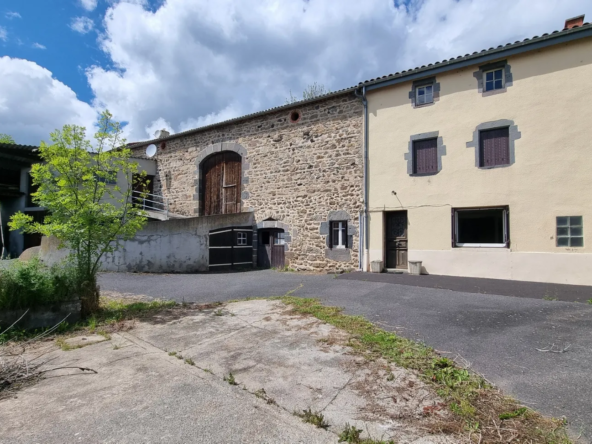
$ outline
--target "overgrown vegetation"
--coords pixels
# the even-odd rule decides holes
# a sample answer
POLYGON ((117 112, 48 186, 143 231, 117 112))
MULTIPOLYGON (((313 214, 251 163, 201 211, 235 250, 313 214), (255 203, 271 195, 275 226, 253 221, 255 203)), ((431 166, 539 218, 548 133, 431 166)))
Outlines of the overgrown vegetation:
MULTIPOLYGON (((439 395, 443 398, 454 417, 445 421, 434 421, 433 433, 468 433, 472 442, 497 442, 570 443, 563 421, 545 418, 539 414, 520 405, 514 400, 504 396, 480 376, 463 368, 459 368, 452 360, 440 356, 431 348, 423 344, 401 337, 394 333, 382 330, 361 316, 344 315, 341 308, 324 306, 316 299, 285 296, 278 299, 292 306, 297 313, 310 315, 341 329, 350 334, 349 345, 357 352, 371 358, 383 358, 402 367, 414 370, 427 382, 433 385, 439 395)), ((351 427, 343 436, 351 440, 356 439, 356 433, 351 427)))
POLYGON ((119 241, 130 239, 146 223, 146 214, 132 199, 134 184, 145 183, 145 173, 139 171, 137 163, 131 161, 131 150, 125 147, 120 124, 112 120, 112 115, 106 110, 101 116, 94 143, 86 139, 86 128, 73 125, 65 125, 62 130, 57 130, 50 135, 52 144, 41 143, 39 150, 40 162, 33 165, 30 174, 37 191, 32 194, 33 202, 49 211, 43 222, 35 222, 33 216, 19 212, 13 215, 9 224, 10 229, 56 237, 60 242, 60 246, 70 250, 70 256, 76 272, 76 292, 82 300, 83 313, 90 313, 99 309, 99 294, 95 279, 103 256, 116 250, 119 241), (118 182, 118 177, 123 178, 133 178, 118 182))
POLYGON ((323 84, 319 84, 315 82, 307 86, 304 90, 302 94, 302 98, 293 95, 291 90, 290 93, 290 97, 286 99, 286 104, 291 104, 303 100, 307 100, 327 94, 331 92, 330 89, 326 88, 323 84))
POLYGON ((36 307, 73 299, 73 293, 75 289, 75 273, 71 266, 60 266, 46 267, 36 258, 25 262, 14 261, 8 267, 0 268, 0 310, 32 309, 36 307))
POLYGON ((301 418, 303 422, 312 424, 318 428, 326 429, 330 426, 326 421, 323 414, 319 412, 314 412, 310 409, 303 410, 302 413, 294 412, 295 415, 301 418))

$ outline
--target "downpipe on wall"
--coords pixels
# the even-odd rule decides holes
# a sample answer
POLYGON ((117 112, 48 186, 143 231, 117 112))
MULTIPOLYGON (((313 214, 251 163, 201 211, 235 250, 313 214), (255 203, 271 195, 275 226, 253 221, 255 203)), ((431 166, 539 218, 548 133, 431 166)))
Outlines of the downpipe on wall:
POLYGON ((363 251, 363 259, 360 260, 360 264, 362 271, 368 271, 369 267, 369 240, 368 207, 368 106, 366 94, 366 88, 364 85, 361 89, 361 94, 359 89, 354 91, 356 97, 361 98, 364 109, 364 124, 363 147, 363 204, 364 208, 363 213, 363 234, 361 232, 360 240, 361 246, 359 251, 363 251))

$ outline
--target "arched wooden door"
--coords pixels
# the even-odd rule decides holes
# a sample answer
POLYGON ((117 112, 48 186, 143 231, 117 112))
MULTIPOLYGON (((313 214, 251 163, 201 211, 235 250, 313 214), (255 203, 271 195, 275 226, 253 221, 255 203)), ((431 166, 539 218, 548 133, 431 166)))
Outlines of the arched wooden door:
POLYGON ((202 185, 203 193, 202 198, 204 215, 210 215, 239 213, 241 209, 241 156, 233 152, 222 152, 208 157, 204 162, 202 168, 202 185))

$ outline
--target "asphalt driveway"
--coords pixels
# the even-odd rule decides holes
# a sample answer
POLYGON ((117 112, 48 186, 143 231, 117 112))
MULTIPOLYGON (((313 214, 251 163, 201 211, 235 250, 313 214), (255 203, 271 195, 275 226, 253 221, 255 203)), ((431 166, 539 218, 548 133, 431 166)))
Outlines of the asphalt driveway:
POLYGON ((378 282, 370 281, 372 275, 352 274, 339 276, 281 273, 268 270, 223 274, 161 275, 105 273, 99 279, 102 290, 149 297, 191 302, 211 302, 250 297, 283 295, 290 291, 296 296, 317 297, 327 304, 345 307, 346 313, 363 315, 386 329, 395 331, 404 336, 424 341, 446 355, 470 363, 473 369, 482 373, 491 381, 526 404, 548 415, 558 417, 565 416, 571 421, 571 431, 591 439, 592 432, 592 304, 529 298, 523 284, 516 284, 516 297, 510 296, 513 283, 507 282, 499 288, 505 295, 483 294, 469 286, 463 291, 418 286, 391 278, 378 282))

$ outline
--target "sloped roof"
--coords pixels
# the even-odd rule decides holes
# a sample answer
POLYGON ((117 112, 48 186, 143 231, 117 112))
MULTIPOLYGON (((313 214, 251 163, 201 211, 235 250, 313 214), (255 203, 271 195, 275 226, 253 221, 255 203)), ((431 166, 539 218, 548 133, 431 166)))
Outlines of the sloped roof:
POLYGON ((561 31, 558 30, 511 43, 477 51, 470 54, 461 55, 419 67, 390 74, 361 82, 357 85, 369 87, 382 84, 392 80, 405 78, 404 82, 411 80, 410 77, 426 77, 432 74, 432 71, 443 71, 457 69, 463 66, 467 66, 485 63, 489 60, 493 60, 566 42, 578 39, 592 36, 592 25, 589 23, 585 23, 581 26, 576 26, 570 29, 565 28, 561 31))
POLYGON ((467 66, 475 65, 521 53, 592 36, 592 24, 585 23, 581 26, 576 26, 570 29, 558 30, 511 43, 451 58, 395 73, 363 81, 357 85, 305 100, 271 108, 209 125, 173 134, 163 138, 131 143, 127 144, 130 148, 161 142, 231 124, 272 113, 298 107, 344 94, 351 93, 364 87, 369 90, 404 82, 467 66))
POLYGON ((0 157, 8 159, 26 163, 33 162, 38 159, 37 146, 25 145, 2 143, 0 143, 0 157))

